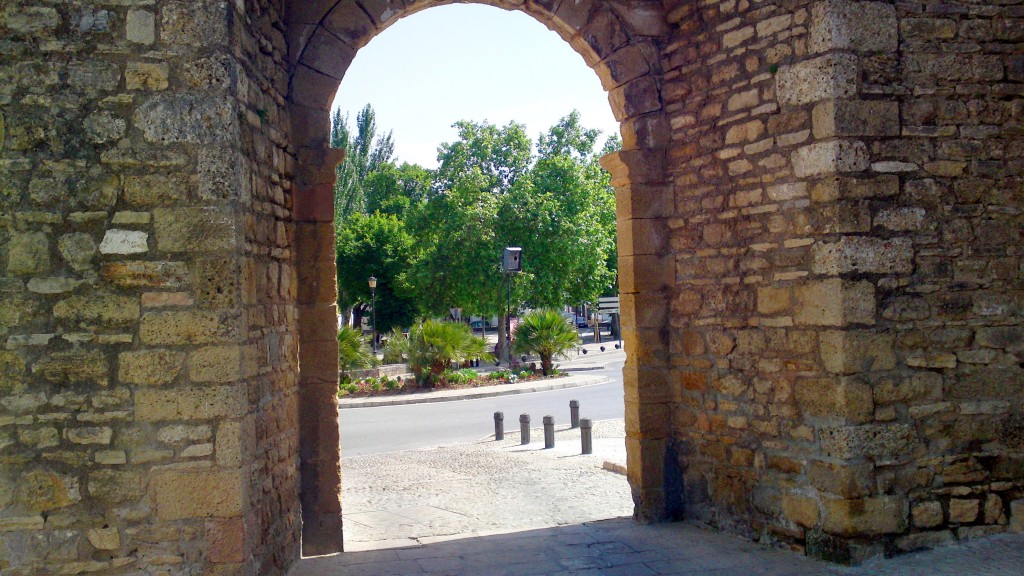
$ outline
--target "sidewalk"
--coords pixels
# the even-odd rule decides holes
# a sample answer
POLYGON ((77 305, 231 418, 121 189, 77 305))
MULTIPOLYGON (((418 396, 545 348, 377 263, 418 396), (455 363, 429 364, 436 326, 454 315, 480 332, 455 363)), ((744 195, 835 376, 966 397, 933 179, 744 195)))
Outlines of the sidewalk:
POLYGON ((604 353, 590 344, 586 348, 590 351, 585 355, 579 355, 569 360, 558 362, 559 369, 568 373, 568 376, 554 379, 506 384, 485 387, 419 392, 407 394, 374 396, 350 398, 344 397, 339 399, 339 409, 360 408, 449 401, 482 398, 505 395, 538 392, 606 383, 610 380, 605 377, 588 374, 586 372, 603 369, 612 363, 625 360, 624 350, 615 350, 610 343, 604 353))
POLYGON ((1006 534, 889 559, 875 559, 858 568, 836 566, 687 523, 637 525, 629 518, 633 506, 625 476, 606 470, 606 463, 624 464, 624 427, 622 419, 594 423, 594 455, 579 455, 579 430, 558 429, 554 449, 543 449, 543 429, 532 429, 532 444, 521 446, 516 435, 500 442, 489 440, 430 449, 344 459, 345 554, 299 560, 290 576, 393 575, 623 576, 631 575, 742 576, 1021 576, 1024 572, 1024 534, 1006 534))

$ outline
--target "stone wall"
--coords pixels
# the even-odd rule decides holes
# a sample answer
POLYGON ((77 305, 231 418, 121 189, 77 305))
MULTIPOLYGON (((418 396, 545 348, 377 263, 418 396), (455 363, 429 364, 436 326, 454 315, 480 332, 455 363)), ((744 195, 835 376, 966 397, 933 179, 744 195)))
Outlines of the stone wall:
POLYGON ((672 425, 683 478, 681 489, 685 514, 742 531, 805 545, 810 553, 850 562, 866 555, 1003 531, 1013 503, 1022 497, 1021 389, 1022 303, 1021 233, 1022 151, 1021 14, 1019 6, 938 3, 900 4, 838 1, 752 5, 741 1, 679 6, 668 15, 676 27, 666 51, 665 97, 674 133, 669 161, 674 178, 678 218, 671 223, 677 282, 672 311, 672 361, 679 369, 672 425))
MULTIPOLYGON (((840 560, 1024 527, 1024 405, 1021 233, 1024 63, 1024 13, 1019 3, 905 3, 827 1, 589 2, 507 0, 498 5, 527 12, 561 35, 599 75, 622 127, 624 150, 603 159, 617 188, 629 478, 639 521, 689 517, 840 560)), ((300 525, 306 552, 334 552, 342 548, 331 186, 340 152, 328 149, 328 104, 355 52, 398 18, 432 5, 391 1, 9 0, 0 7, 0 566, 0 573, 281 574, 297 555, 300 525)))
POLYGON ((258 55, 285 49, 280 29, 252 27, 241 7, 221 2, 82 2, 4 2, 0 15, 0 189, 2 228, 0 328, 4 342, 0 363, 0 571, 5 574, 66 573, 280 573, 298 553, 297 311, 287 186, 286 127, 279 118, 288 79, 284 66, 257 67, 258 55))

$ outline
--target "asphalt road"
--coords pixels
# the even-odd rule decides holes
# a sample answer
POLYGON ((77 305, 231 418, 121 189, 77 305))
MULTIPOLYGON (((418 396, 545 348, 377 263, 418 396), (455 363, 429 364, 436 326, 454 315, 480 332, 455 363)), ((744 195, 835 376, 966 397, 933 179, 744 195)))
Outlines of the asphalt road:
POLYGON ((347 457, 431 447, 478 440, 493 433, 493 412, 503 411, 506 435, 519 433, 519 414, 530 414, 532 427, 541 427, 543 415, 554 415, 557 430, 569 424, 569 401, 575 399, 581 403, 581 417, 596 420, 622 418, 624 414, 622 364, 620 360, 603 369, 586 373, 610 378, 608 383, 568 389, 460 401, 349 409, 340 411, 341 456, 347 457))

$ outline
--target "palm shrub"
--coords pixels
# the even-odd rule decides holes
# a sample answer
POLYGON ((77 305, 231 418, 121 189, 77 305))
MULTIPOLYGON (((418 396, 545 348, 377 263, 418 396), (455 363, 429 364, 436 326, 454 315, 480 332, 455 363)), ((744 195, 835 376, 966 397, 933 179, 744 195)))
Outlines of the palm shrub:
POLYGON ((446 369, 453 364, 460 364, 470 359, 478 358, 488 361, 494 359, 487 351, 487 345, 484 339, 473 335, 469 326, 459 323, 431 320, 427 320, 411 330, 409 340, 409 366, 420 383, 427 386, 432 386, 444 380, 443 375, 446 369))
POLYGON ((385 342, 382 350, 383 356, 382 360, 384 364, 396 364, 405 362, 409 351, 409 338, 402 332, 401 328, 395 327, 385 335, 385 342))
POLYGON ((371 368, 377 364, 377 360, 368 343, 359 330, 346 325, 341 327, 338 332, 338 346, 339 370, 346 374, 353 370, 371 368))
POLYGON ((543 375, 548 376, 553 372, 553 359, 557 356, 565 356, 570 352, 577 350, 580 344, 576 331, 569 325, 558 311, 550 309, 541 309, 526 314, 520 321, 513 342, 513 351, 518 354, 536 354, 540 357, 543 375))

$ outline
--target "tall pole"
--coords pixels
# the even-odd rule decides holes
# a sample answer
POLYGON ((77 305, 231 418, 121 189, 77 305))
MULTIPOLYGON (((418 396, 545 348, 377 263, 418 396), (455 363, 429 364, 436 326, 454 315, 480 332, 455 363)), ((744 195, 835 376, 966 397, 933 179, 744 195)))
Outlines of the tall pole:
POLYGON ((375 307, 375 290, 377 283, 377 279, 372 275, 368 280, 368 285, 371 291, 371 337, 372 349, 374 356, 376 356, 377 350, 376 334, 375 315, 376 310, 375 307))
POLYGON ((511 367, 511 324, 510 320, 511 312, 511 273, 506 273, 507 283, 507 304, 506 327, 506 336, 505 357, 506 365, 511 367))

